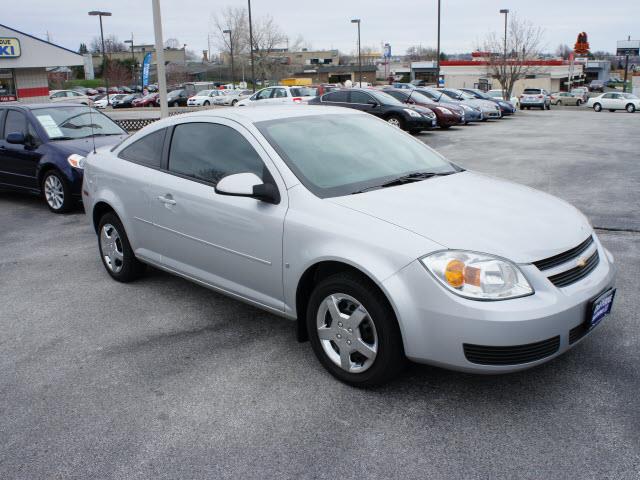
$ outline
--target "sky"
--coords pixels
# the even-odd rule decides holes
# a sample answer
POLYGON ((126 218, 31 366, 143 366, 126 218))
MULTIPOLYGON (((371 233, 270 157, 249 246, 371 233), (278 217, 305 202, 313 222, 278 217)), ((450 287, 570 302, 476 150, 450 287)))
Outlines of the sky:
MULTIPOLYGON (((619 0, 612 9, 600 1, 590 0, 442 0, 441 23, 441 50, 447 53, 473 52, 490 31, 503 32, 504 18, 498 10, 506 8, 544 30, 543 51, 554 52, 559 44, 573 45, 579 32, 586 30, 592 51, 615 51, 616 41, 627 38, 640 39, 640 0, 619 0)), ((350 23, 350 18, 361 18, 362 45, 380 49, 383 43, 391 43, 393 55, 403 54, 412 44, 435 48, 437 27, 437 0, 371 0, 363 1, 325 0, 319 1, 297 0, 252 0, 252 13, 254 18, 270 14, 292 42, 300 35, 315 49, 336 48, 347 54, 355 50, 357 37, 356 26, 350 23)), ((10 9, 4 9, 0 23, 40 38, 49 37, 52 42, 76 51, 81 42, 89 44, 99 33, 98 18, 86 15, 89 10, 103 10, 112 12, 113 16, 104 18, 105 35, 114 34, 121 40, 128 39, 133 35, 135 44, 149 44, 154 43, 151 0, 28 0, 14 3, 10 9)), ((175 38, 199 55, 208 48, 207 35, 214 33, 212 16, 224 6, 247 6, 246 0, 161 0, 164 39, 175 38)), ((219 49, 212 34, 212 52, 219 49)))

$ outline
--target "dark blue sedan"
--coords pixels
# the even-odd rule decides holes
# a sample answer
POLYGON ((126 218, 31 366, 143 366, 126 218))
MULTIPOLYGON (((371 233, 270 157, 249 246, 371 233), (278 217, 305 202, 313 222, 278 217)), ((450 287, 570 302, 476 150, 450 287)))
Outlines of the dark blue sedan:
POLYGON ((116 144, 126 137, 126 132, 105 115, 94 109, 76 104, 35 104, 31 105, 11 104, 0 106, 0 188, 27 192, 43 196, 50 210, 56 213, 68 212, 81 198, 84 157, 95 148, 116 144))

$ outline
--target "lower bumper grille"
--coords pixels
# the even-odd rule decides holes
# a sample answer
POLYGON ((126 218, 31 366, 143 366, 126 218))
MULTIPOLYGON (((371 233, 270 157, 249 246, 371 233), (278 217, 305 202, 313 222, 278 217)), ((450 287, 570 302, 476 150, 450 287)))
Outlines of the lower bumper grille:
POLYGON ((468 361, 473 363, 487 365, 514 365, 527 363, 542 359, 554 354, 559 350, 560 342, 560 335, 546 340, 529 344, 513 346, 487 346, 468 344, 463 344, 464 354, 468 361))
POLYGON ((569 335, 569 344, 573 344, 579 340, 587 334, 590 329, 583 323, 574 328, 570 330, 569 335))

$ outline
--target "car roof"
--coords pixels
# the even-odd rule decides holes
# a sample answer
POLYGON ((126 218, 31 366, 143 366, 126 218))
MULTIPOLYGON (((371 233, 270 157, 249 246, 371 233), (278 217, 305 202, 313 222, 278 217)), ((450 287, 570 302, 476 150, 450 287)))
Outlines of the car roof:
POLYGON ((74 107, 86 107, 85 105, 81 105, 77 103, 66 102, 46 103, 41 103, 25 104, 17 102, 14 103, 0 104, 0 108, 5 107, 15 107, 26 110, 32 110, 44 108, 51 108, 74 107))
POLYGON ((192 118, 208 118, 212 119, 221 118, 234 120, 240 123, 252 123, 289 118, 299 118, 307 116, 322 115, 353 115, 353 114, 366 116, 370 114, 349 108, 325 106, 301 105, 284 105, 280 106, 241 107, 207 110, 182 114, 159 121, 168 126, 178 123, 176 120, 184 120, 192 118))

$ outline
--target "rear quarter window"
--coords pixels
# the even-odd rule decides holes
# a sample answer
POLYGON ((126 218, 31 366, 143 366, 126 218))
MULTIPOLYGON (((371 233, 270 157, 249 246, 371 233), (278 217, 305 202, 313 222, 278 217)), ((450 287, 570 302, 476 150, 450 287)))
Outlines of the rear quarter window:
POLYGON ((164 142, 166 134, 166 129, 161 129, 145 136, 126 147, 118 154, 118 157, 126 160, 146 166, 157 168, 161 167, 164 142))

